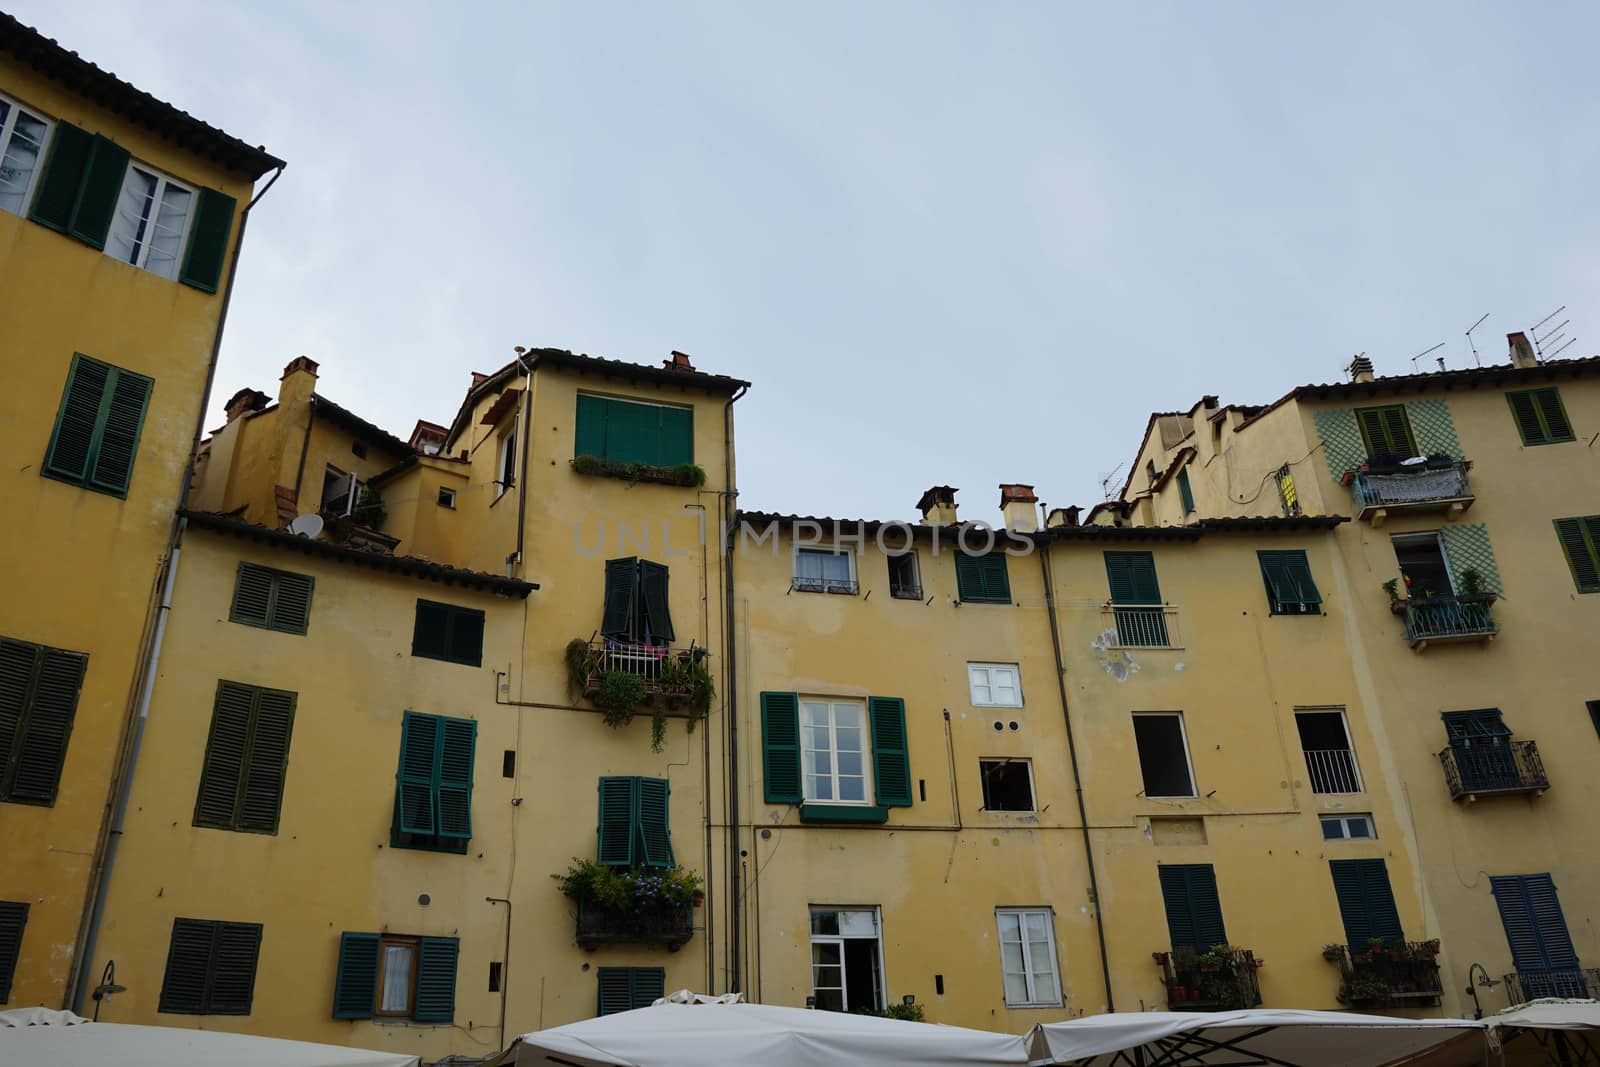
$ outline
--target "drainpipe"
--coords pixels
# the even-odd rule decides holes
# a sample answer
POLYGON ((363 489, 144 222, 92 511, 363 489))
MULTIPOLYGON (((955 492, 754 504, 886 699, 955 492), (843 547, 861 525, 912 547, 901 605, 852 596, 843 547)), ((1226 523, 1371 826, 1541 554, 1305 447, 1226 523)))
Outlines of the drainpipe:
POLYGON ((214 384, 223 337, 250 212, 278 180, 287 164, 280 164, 266 183, 253 197, 240 215, 239 230, 233 251, 213 339, 203 391, 165 555, 167 570, 153 630, 142 661, 143 679, 139 697, 123 727, 118 760, 111 781, 107 805, 112 809, 109 828, 103 823, 92 866, 84 917, 76 940, 73 972, 62 1005, 81 1015, 104 909, 104 904, 122 832, 135 767, 148 714, 181 551, 181 539, 187 523, 183 516, 189 498, 198 449, 203 436, 207 407, 214 384))
POLYGON ((1105 933, 1102 902, 1098 892, 1097 875, 1083 791, 1065 682, 1065 670, 1054 598, 1052 577, 1048 559, 1048 541, 1040 546, 1039 554, 1056 668, 1056 676, 1063 717, 1090 884, 1102 969, 1107 1012, 1115 1011, 1105 933))
POLYGON ((730 992, 740 992, 742 987, 740 911, 741 899, 739 880, 741 830, 739 822, 737 722, 737 664, 733 632, 735 628, 735 610, 733 548, 735 535, 733 520, 736 516, 736 496, 734 483, 731 414, 733 404, 748 391, 749 385, 743 385, 729 398, 724 407, 724 455, 725 477, 724 513, 728 528, 724 543, 724 583, 726 616, 724 638, 727 669, 724 702, 728 726, 728 824, 730 828, 729 897, 730 992))
POLYGON ((524 576, 523 555, 527 491, 529 476, 528 466, 531 432, 531 368, 523 360, 523 352, 516 352, 516 360, 524 371, 523 407, 519 417, 518 432, 521 438, 519 442, 521 454, 517 480, 518 496, 518 516, 514 562, 524 576))
POLYGON ((512 912, 512 901, 507 898, 485 897, 486 902, 493 904, 505 904, 507 912, 502 968, 500 978, 500 991, 499 1034, 497 1048, 505 1049, 505 1025, 509 980, 509 954, 511 938, 512 912))

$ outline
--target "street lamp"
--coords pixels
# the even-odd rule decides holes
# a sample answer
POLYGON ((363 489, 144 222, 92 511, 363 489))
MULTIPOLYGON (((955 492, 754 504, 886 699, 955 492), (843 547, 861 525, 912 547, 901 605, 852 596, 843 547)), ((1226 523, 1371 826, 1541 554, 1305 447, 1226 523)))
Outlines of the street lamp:
POLYGON ((126 987, 115 982, 115 960, 109 960, 103 972, 101 983, 91 992, 92 999, 96 1002, 92 1020, 97 1022, 100 1008, 102 1001, 110 998, 113 994, 126 992, 126 987))
POLYGON ((1475 1006, 1475 1019, 1480 1021, 1483 1017, 1483 1012, 1477 990, 1472 981, 1474 970, 1480 974, 1477 985, 1483 988, 1492 990, 1497 983, 1490 977, 1486 969, 1481 964, 1474 962, 1469 967, 1469 982, 1465 992, 1473 998, 1475 1006))

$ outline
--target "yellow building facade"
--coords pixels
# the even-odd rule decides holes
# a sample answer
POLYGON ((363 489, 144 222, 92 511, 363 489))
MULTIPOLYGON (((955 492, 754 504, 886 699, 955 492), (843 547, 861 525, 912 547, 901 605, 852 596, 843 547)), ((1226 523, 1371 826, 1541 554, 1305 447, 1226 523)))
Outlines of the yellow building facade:
POLYGON ((11 457, 2 482, 7 518, 0 540, 7 561, 0 605, 0 996, 0 1003, 62 1005, 78 984, 88 916, 107 851, 107 816, 142 686, 140 672, 185 474, 198 432, 253 184, 281 162, 124 83, 9 17, 0 14, 0 282, 8 310, 0 324, 5 386, 0 393, 0 439, 11 457))

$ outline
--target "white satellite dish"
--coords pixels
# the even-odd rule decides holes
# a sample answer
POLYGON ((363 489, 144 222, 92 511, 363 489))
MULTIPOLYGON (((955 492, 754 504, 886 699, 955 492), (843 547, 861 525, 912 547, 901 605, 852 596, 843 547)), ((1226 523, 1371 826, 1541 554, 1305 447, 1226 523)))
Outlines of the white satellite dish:
POLYGON ((307 538, 316 538, 322 531, 324 527, 324 520, 318 514, 307 514, 299 516, 289 523, 288 528, 289 532, 307 538))

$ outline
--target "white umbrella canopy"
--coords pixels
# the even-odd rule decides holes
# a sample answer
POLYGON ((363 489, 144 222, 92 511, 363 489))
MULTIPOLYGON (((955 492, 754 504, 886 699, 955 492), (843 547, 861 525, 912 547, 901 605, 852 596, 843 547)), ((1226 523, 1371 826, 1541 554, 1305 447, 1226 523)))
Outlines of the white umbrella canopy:
POLYGON ((1204 1014, 1164 1012, 1116 1013, 1040 1025, 1029 1035, 1032 1065, 1072 1064, 1084 1067, 1167 1067, 1175 1065, 1227 1064, 1236 1067, 1261 1064, 1277 1067, 1372 1067, 1399 1062, 1459 1039, 1462 1063, 1480 1063, 1483 1051, 1482 1034, 1484 1023, 1454 1019, 1405 1019, 1338 1012, 1256 1009, 1204 1014))
POLYGON ((837 1067, 842 1064, 923 1065, 930 1067, 1025 1067, 1028 1059, 1024 1037, 969 1029, 831 1012, 742 1003, 728 998, 699 997, 684 990, 651 1006, 522 1035, 495 1063, 494 1067, 553 1065, 585 1067, 714 1067, 723 1063, 767 1067, 837 1067))
POLYGON ((1511 1027, 1530 1029, 1583 1030, 1600 1029, 1600 1001, 1584 999, 1543 998, 1504 1010, 1484 1020, 1485 1025, 1492 1029, 1511 1027))
POLYGON ((167 1027, 90 1022, 70 1013, 28 1009, 0 1012, 0 1064, 33 1067, 418 1067, 418 1056, 212 1031, 167 1027))

